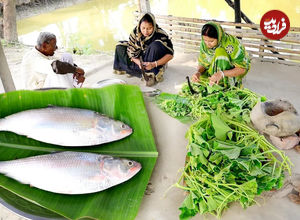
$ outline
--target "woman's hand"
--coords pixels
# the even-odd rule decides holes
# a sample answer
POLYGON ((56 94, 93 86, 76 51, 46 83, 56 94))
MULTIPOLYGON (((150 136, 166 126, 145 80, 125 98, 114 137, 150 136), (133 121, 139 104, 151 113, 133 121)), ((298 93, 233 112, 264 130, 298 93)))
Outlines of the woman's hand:
POLYGON ((200 82, 200 79, 201 73, 198 72, 192 75, 192 82, 200 82))
POLYGON ((206 69, 202 66, 200 65, 198 65, 197 71, 194 75, 193 73, 192 80, 192 82, 200 82, 200 78, 201 74, 205 72, 206 69))
POLYGON ((150 70, 156 67, 155 62, 143 62, 143 64, 146 70, 150 70))
POLYGON ((139 58, 131 58, 131 61, 135 63, 139 66, 140 69, 142 69, 141 65, 142 65, 139 58))
POLYGON ((218 84, 220 80, 224 77, 224 72, 220 71, 219 71, 215 73, 210 77, 209 78, 210 82, 209 84, 210 86, 216 84, 218 84))

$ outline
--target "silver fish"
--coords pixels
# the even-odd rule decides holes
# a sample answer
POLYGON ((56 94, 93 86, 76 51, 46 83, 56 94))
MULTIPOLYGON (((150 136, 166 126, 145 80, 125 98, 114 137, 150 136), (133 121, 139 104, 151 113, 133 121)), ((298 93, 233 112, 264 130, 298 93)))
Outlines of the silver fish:
POLYGON ((44 142, 57 145, 68 146, 86 146, 97 145, 110 142, 124 138, 132 133, 132 129, 127 125, 120 121, 115 120, 91 110, 85 109, 52 106, 52 107, 37 109, 33 109, 20 112, 10 115, 0 120, 0 131, 9 131, 35 139, 44 142))
POLYGON ((119 84, 127 84, 126 81, 119 79, 105 79, 100 81, 99 81, 93 85, 92 84, 92 88, 102 88, 110 85, 119 84))
POLYGON ((24 184, 29 184, 34 187, 51 192, 63 194, 84 194, 98 192, 119 184, 128 180, 140 171, 141 167, 140 163, 130 160, 112 157, 112 156, 90 153, 66 151, 57 153, 43 155, 8 161, 4 161, 0 162, 0 173, 12 178, 24 184))

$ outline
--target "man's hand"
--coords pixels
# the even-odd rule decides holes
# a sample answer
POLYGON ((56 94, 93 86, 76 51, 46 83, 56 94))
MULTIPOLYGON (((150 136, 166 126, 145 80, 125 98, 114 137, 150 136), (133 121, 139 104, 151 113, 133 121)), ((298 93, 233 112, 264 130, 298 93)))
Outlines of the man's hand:
POLYGON ((192 75, 192 82, 200 82, 200 79, 201 73, 198 72, 192 75))
POLYGON ((83 83, 85 80, 85 78, 83 74, 75 73, 74 75, 73 73, 73 78, 75 78, 77 83, 78 84, 83 83))
POLYGON ((83 69, 79 67, 76 68, 76 73, 74 74, 82 75, 86 74, 85 73, 83 69))

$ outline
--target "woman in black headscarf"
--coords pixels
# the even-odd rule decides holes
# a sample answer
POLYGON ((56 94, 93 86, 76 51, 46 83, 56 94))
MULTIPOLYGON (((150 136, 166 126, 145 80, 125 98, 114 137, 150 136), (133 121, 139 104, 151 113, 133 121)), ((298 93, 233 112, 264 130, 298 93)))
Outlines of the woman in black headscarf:
POLYGON ((159 82, 163 80, 164 65, 173 58, 173 45, 166 32, 163 30, 156 24, 154 16, 150 13, 145 13, 141 18, 138 24, 131 33, 129 37, 129 41, 121 42, 116 46, 114 65, 114 72, 118 74, 122 74, 126 73, 134 76, 141 77, 142 75, 142 64, 144 67, 148 80, 146 80, 146 85, 151 86, 155 84, 155 82, 159 82), (143 62, 139 61, 141 56, 143 62))

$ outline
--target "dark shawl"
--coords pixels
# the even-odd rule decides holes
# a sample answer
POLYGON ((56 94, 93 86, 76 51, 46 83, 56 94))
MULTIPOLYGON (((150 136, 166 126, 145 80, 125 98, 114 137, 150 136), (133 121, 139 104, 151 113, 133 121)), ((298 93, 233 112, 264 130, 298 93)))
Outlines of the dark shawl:
POLYGON ((169 38, 167 33, 156 24, 155 17, 150 13, 145 13, 140 19, 137 26, 134 29, 131 33, 129 37, 129 39, 127 51, 129 58, 137 58, 142 55, 142 53, 146 51, 147 47, 153 42, 156 41, 160 41, 164 47, 165 46, 168 50, 169 54, 173 55, 174 51, 173 50, 173 45, 170 39, 169 38), (147 37, 144 37, 141 32, 139 27, 140 27, 141 22, 142 18, 147 14, 150 15, 153 21, 154 30, 153 31, 151 35, 147 37))

